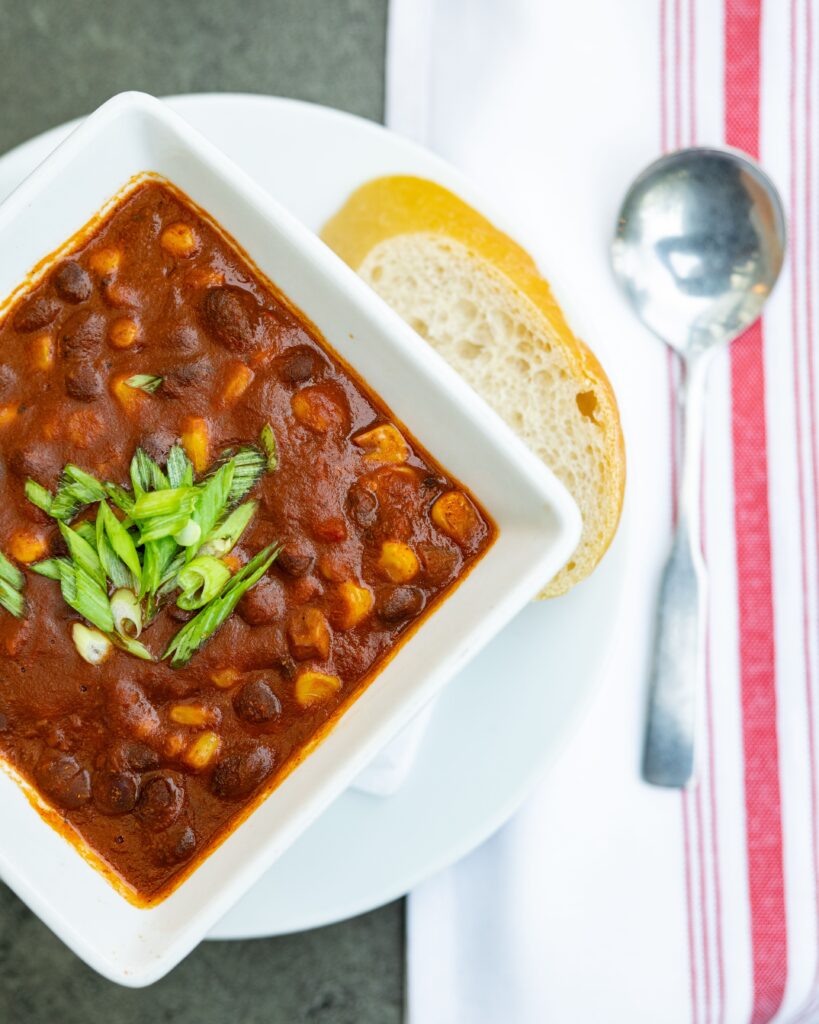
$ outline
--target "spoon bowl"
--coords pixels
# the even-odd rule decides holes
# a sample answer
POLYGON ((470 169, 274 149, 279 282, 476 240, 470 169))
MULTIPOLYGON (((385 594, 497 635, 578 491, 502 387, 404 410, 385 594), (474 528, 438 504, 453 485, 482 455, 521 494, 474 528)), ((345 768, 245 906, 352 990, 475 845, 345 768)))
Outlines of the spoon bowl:
POLYGON ((682 355, 734 339, 756 320, 779 275, 784 258, 786 233, 783 207, 774 184, 755 162, 737 151, 693 148, 671 153, 649 166, 632 185, 622 205, 612 252, 613 268, 622 288, 641 320, 682 355))

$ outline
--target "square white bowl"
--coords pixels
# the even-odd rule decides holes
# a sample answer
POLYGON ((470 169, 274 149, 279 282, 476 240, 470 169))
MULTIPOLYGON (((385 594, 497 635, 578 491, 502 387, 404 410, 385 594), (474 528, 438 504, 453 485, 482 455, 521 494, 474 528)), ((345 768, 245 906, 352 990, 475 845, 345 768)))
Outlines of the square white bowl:
POLYGON ((0 207, 0 301, 18 288, 35 265, 81 229, 135 175, 150 171, 168 178, 207 211, 247 251, 258 266, 319 329, 331 347, 354 368, 443 466, 472 490, 499 526, 498 540, 471 573, 402 647, 317 748, 173 894, 151 910, 133 907, 34 810, 12 774, 0 771, 0 875, 22 900, 89 965, 113 981, 135 987, 151 984, 172 969, 375 755, 555 574, 575 549, 580 533, 580 514, 566 490, 474 392, 334 254, 231 161, 162 103, 142 93, 123 93, 98 108, 0 207))

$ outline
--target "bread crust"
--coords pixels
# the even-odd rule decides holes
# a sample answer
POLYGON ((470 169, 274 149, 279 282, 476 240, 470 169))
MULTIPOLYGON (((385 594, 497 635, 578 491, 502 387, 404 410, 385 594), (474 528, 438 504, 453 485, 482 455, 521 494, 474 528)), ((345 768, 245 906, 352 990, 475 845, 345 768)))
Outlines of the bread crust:
POLYGON ((540 596, 551 597, 564 593, 594 570, 611 543, 619 522, 624 497, 626 474, 625 447, 616 398, 606 373, 591 349, 573 334, 546 281, 539 272, 533 258, 513 240, 458 197, 433 181, 410 176, 389 176, 372 180, 356 190, 324 227, 320 236, 354 269, 358 270, 370 252, 381 243, 401 235, 425 233, 453 238, 507 281, 509 286, 524 295, 546 322, 547 333, 562 345, 582 387, 592 389, 598 401, 594 419, 604 429, 608 507, 602 517, 607 527, 603 537, 583 540, 569 565, 559 572, 540 596))

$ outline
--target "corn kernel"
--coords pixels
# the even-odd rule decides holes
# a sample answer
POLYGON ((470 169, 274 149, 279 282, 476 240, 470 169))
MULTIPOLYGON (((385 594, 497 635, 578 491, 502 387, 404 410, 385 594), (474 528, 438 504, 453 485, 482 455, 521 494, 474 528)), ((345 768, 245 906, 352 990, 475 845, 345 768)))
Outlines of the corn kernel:
POLYGON ((141 389, 132 387, 127 384, 127 380, 130 379, 131 374, 122 374, 114 376, 111 380, 110 389, 115 397, 128 412, 133 412, 137 411, 148 396, 141 389))
POLYGON ((471 543, 483 530, 483 524, 476 510, 466 495, 458 491, 450 491, 440 496, 432 507, 431 516, 433 523, 457 542, 462 545, 471 543))
POLYGON ((312 670, 308 670, 299 675, 296 681, 295 693, 297 701, 305 707, 326 701, 340 691, 342 687, 342 681, 337 677, 312 670))
POLYGON ((236 363, 227 370, 225 381, 221 394, 221 402, 222 406, 234 404, 248 388, 254 377, 253 371, 243 363, 236 363))
POLYGON ((196 727, 202 727, 208 724, 212 721, 212 716, 207 709, 200 705, 188 704, 178 704, 171 708, 169 717, 174 722, 181 725, 196 727))
POLYGON ((32 340, 30 353, 31 359, 31 365, 34 370, 47 371, 51 369, 54 363, 55 351, 54 339, 51 334, 45 333, 37 336, 32 340))
POLYGON ((106 246, 91 253, 89 257, 89 264, 92 270, 102 277, 107 277, 115 274, 121 264, 122 254, 117 248, 106 246))
POLYGON ((190 226, 182 222, 177 222, 168 226, 162 233, 160 239, 161 246, 169 253, 179 258, 187 258, 192 256, 198 251, 200 243, 196 234, 190 226))
POLYGON ((221 746, 221 739, 217 734, 211 731, 202 733, 187 750, 184 756, 185 762, 192 768, 201 770, 207 766, 217 755, 221 746))
POLYGON ((233 574, 239 571, 242 565, 242 560, 237 555, 231 554, 227 554, 220 559, 222 562, 229 570, 233 574))
POLYGON ((192 287, 200 287, 204 288, 217 287, 224 283, 224 274, 208 266, 194 267, 187 273, 184 280, 186 285, 192 287))
POLYGON ((211 680, 218 688, 227 689, 234 687, 238 683, 241 678, 241 673, 235 668, 227 667, 215 670, 211 674, 211 680))
POLYGON ((325 433, 332 428, 341 425, 345 419, 345 413, 336 398, 320 386, 313 386, 304 388, 292 396, 291 403, 291 408, 296 419, 305 426, 318 433, 325 433))
POLYGON ((207 469, 209 462, 209 431, 207 421, 198 417, 187 417, 184 422, 181 439, 182 445, 191 461, 197 473, 202 473, 207 469))
POLYGON ((44 557, 48 550, 48 542, 43 535, 29 529, 19 529, 12 534, 9 544, 9 553, 17 561, 23 564, 30 564, 44 557))
POLYGON ((5 427, 11 424, 17 417, 19 410, 19 406, 16 404, 0 404, 0 427, 5 427))
POLYGON ((392 424, 382 424, 354 438, 354 443, 366 451, 364 458, 371 461, 378 461, 386 463, 402 463, 407 461, 410 453, 409 447, 400 432, 392 424))
POLYGON ((382 544, 381 552, 378 564, 384 574, 392 581, 398 583, 406 582, 412 579, 419 572, 419 562, 414 552, 407 544, 397 541, 387 541, 382 544))
POLYGON ((140 329, 139 324, 131 318, 124 317, 116 320, 111 324, 108 335, 108 340, 112 347, 119 349, 126 349, 133 346, 139 337, 140 329))
POLYGON ((351 581, 345 581, 338 586, 337 592, 341 602, 340 608, 334 620, 334 624, 340 629, 352 629, 365 619, 372 609, 374 602, 374 598, 371 592, 351 581))

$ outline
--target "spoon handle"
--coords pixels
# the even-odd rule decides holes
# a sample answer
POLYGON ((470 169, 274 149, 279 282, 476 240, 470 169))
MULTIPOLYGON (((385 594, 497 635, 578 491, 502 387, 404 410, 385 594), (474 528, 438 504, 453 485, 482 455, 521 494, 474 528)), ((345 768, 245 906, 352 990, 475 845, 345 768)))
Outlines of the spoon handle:
POLYGON ((677 395, 684 412, 684 451, 678 522, 669 558, 664 570, 660 588, 642 777, 651 784, 679 788, 688 785, 694 773, 697 706, 704 678, 706 575, 701 549, 700 518, 700 475, 705 391, 709 353, 701 352, 688 359, 684 383, 677 395))

